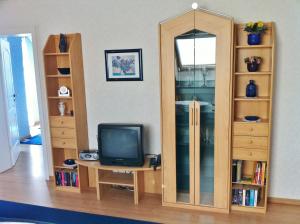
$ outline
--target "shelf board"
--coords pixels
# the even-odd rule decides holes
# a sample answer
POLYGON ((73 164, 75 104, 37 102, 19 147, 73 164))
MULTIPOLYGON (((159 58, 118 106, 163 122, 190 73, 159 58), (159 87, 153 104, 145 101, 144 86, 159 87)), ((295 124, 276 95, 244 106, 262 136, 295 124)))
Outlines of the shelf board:
POLYGON ((72 76, 70 75, 48 75, 45 77, 50 78, 69 78, 72 76))
POLYGON ((67 186, 56 186, 56 190, 69 192, 80 193, 80 189, 79 187, 67 186))
POLYGON ((232 182, 233 185, 241 185, 254 186, 261 187, 265 187, 265 185, 257 184, 253 183, 249 183, 237 182, 232 182))
POLYGON ((247 97, 237 97, 233 99, 236 101, 270 101, 270 97, 253 97, 255 98, 247 97))
POLYGON ((117 185, 124 186, 128 186, 133 187, 134 185, 133 179, 133 175, 132 174, 120 173, 110 173, 98 178, 100 179, 98 183, 101 184, 117 185))
POLYGON ((67 56, 70 54, 68 52, 62 53, 58 52, 60 53, 55 52, 57 53, 44 53, 45 56, 67 56))
POLYGON ((71 95, 70 97, 66 97, 54 96, 49 96, 48 99, 72 99, 71 95))
POLYGON ((66 169, 76 171, 77 170, 77 166, 75 169, 73 168, 68 167, 64 166, 54 166, 55 169, 66 169))
POLYGON ((272 45, 236 45, 235 48, 240 49, 244 49, 259 48, 272 48, 272 45))
POLYGON ((233 74, 238 75, 271 75, 271 72, 269 71, 265 71, 267 72, 236 72, 233 74))
POLYGON ((254 124, 265 123, 269 123, 269 120, 267 119, 261 119, 261 121, 259 122, 248 122, 243 120, 243 118, 238 118, 234 119, 234 122, 241 123, 245 123, 249 124, 253 123, 254 124))
POLYGON ((250 212, 259 213, 265 213, 265 207, 261 206, 254 207, 248 206, 232 205, 231 206, 231 210, 234 211, 250 212))

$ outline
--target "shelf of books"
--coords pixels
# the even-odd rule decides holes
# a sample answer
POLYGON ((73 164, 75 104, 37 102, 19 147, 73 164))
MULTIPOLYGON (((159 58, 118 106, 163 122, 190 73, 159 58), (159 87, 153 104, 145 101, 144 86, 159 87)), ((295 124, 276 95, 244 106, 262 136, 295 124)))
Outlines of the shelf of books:
POLYGON ((274 72, 273 73, 274 61, 274 26, 272 22, 263 24, 268 29, 261 35, 261 45, 255 45, 247 46, 247 32, 244 31, 245 24, 235 24, 234 45, 233 97, 232 124, 232 181, 231 210, 238 211, 264 213, 267 211, 267 202, 269 179, 270 155, 270 139, 272 115, 272 92, 274 72), (256 71, 249 70, 248 66, 249 58, 259 58, 259 65, 256 71), (255 93, 247 91, 251 82, 253 91, 253 83, 255 84, 255 93))

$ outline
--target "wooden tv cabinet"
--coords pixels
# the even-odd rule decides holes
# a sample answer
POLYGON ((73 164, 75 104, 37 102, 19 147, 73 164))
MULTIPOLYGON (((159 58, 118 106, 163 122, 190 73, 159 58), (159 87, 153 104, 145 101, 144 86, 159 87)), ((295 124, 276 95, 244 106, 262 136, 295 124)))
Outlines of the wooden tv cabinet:
POLYGON ((125 187, 129 187, 133 189, 134 200, 134 204, 138 204, 140 198, 142 197, 143 193, 152 193, 161 194, 161 174, 160 167, 157 167, 157 169, 155 172, 152 167, 149 167, 150 159, 145 157, 145 163, 143 167, 136 167, 116 166, 112 166, 102 165, 97 161, 88 161, 76 160, 76 163, 80 166, 91 168, 95 170, 96 175, 96 181, 95 179, 97 194, 97 199, 100 200, 102 199, 107 189, 113 185, 118 186, 125 187))

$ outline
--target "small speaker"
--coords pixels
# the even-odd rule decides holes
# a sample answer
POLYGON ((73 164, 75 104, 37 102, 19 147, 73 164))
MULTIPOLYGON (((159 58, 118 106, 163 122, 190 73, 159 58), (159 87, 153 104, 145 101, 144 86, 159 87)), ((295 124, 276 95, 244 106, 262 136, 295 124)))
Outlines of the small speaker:
POLYGON ((99 158, 98 151, 96 150, 84 150, 80 152, 79 155, 80 160, 94 161, 99 160, 99 158))

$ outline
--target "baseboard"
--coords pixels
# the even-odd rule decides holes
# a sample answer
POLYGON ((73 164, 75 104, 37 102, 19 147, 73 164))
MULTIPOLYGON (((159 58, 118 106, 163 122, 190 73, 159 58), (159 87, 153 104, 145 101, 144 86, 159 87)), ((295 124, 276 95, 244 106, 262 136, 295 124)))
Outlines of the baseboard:
POLYGON ((296 199, 279 198, 274 197, 268 197, 268 202, 270 203, 279 204, 292 205, 296 205, 300 206, 300 200, 296 199))

